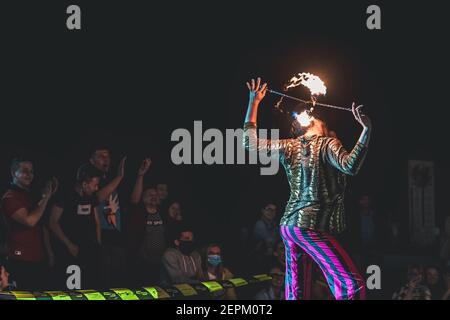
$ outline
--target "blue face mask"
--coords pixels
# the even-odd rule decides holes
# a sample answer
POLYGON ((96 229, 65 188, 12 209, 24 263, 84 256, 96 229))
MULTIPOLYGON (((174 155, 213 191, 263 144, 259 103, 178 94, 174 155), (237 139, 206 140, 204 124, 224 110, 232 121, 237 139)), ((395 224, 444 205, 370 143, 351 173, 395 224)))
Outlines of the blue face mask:
POLYGON ((212 265, 213 266, 217 266, 222 263, 221 256, 219 255, 208 255, 208 263, 212 265))

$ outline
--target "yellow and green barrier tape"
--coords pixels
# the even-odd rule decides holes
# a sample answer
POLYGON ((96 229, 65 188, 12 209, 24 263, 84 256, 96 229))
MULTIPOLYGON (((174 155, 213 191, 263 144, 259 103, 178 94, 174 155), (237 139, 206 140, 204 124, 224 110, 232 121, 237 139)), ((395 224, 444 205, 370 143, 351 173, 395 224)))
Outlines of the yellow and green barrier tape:
POLYGON ((151 286, 134 289, 124 288, 115 288, 103 291, 93 290, 54 291, 35 292, 19 291, 10 291, 0 292, 0 300, 89 300, 153 300, 176 299, 183 299, 201 296, 209 296, 218 291, 230 288, 236 288, 266 282, 272 280, 271 276, 265 274, 261 274, 246 278, 236 278, 220 281, 206 281, 193 284, 177 284, 170 287, 163 288, 158 286, 151 286))

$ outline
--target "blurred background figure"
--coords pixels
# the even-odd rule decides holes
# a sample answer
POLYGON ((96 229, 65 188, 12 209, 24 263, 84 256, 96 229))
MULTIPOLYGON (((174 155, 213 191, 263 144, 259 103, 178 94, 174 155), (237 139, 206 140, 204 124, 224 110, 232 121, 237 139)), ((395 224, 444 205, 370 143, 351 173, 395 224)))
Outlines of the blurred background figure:
POLYGON ((260 217, 256 222, 253 229, 253 249, 251 255, 255 265, 259 265, 263 266, 265 260, 273 255, 274 246, 276 242, 279 238, 279 232, 278 225, 276 219, 277 213, 277 209, 276 205, 272 203, 268 203, 261 209, 261 213, 260 217))
POLYGON ((425 285, 427 286, 430 291, 431 295, 431 300, 440 300, 444 294, 445 292, 445 286, 444 281, 440 272, 439 268, 435 266, 428 266, 425 270, 425 285))
POLYGON ((423 268, 417 265, 408 266, 406 278, 407 283, 394 293, 392 297, 393 300, 431 300, 431 293, 428 287, 424 283, 423 268))
POLYGON ((184 220, 182 212, 182 208, 180 202, 176 201, 172 201, 169 205, 166 212, 164 214, 163 218, 165 221, 165 229, 166 239, 169 241, 175 238, 179 228, 180 228, 184 220))

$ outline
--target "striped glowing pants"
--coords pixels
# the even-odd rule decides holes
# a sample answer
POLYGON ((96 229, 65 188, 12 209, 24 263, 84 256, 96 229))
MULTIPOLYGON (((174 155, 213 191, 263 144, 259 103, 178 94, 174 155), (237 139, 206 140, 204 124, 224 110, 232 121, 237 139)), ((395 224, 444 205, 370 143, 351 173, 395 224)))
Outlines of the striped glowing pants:
POLYGON ((349 256, 339 244, 335 238, 325 233, 299 227, 282 225, 281 228, 281 235, 285 245, 286 251, 286 263, 285 290, 286 300, 296 300, 304 298, 304 283, 310 281, 311 269, 304 265, 302 271, 301 267, 302 263, 310 259, 304 259, 310 257, 319 267, 324 275, 330 289, 336 300, 340 300, 365 299, 365 283, 349 256))

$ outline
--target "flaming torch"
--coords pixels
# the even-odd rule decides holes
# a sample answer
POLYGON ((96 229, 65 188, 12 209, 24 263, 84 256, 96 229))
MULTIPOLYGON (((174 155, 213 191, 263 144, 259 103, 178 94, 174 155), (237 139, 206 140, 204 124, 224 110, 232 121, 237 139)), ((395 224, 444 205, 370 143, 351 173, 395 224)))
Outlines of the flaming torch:
POLYGON ((276 109, 280 110, 280 104, 284 97, 296 101, 311 105, 311 107, 309 110, 305 110, 299 114, 294 113, 294 116, 301 126, 308 126, 313 119, 314 119, 311 114, 315 106, 318 106, 331 108, 348 111, 353 111, 349 108, 345 108, 341 107, 317 102, 317 98, 321 95, 325 95, 327 89, 324 83, 318 76, 308 73, 299 73, 299 74, 291 78, 289 82, 283 87, 285 92, 292 88, 302 85, 308 88, 310 92, 310 100, 308 101, 295 97, 270 89, 266 90, 269 92, 278 95, 282 97, 275 107, 276 109))

